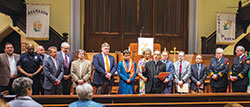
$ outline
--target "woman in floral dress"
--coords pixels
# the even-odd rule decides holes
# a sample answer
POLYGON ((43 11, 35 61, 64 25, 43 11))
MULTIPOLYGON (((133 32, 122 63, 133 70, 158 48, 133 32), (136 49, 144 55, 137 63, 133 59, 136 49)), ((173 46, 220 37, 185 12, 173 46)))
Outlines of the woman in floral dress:
POLYGON ((142 53, 143 53, 143 57, 145 58, 143 58, 138 61, 138 65, 137 70, 136 72, 140 79, 139 80, 139 94, 145 94, 145 83, 147 80, 147 78, 142 75, 142 73, 144 69, 144 67, 146 63, 147 62, 151 60, 151 55, 152 51, 148 48, 145 48, 142 53))

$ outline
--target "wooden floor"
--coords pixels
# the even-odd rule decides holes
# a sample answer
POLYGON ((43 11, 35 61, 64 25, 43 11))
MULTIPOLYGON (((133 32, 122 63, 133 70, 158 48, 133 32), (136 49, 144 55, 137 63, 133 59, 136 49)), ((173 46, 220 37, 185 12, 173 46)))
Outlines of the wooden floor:
MULTIPOLYGON (((105 105, 106 106, 170 106, 179 107, 183 106, 188 107, 205 107, 209 106, 218 107, 223 107, 225 104, 230 103, 239 103, 244 106, 246 107, 250 107, 250 94, 246 93, 205 93, 203 94, 168 94, 170 95, 162 94, 156 94, 134 95, 94 95, 93 100, 101 103, 105 105)), ((31 97, 41 104, 46 107, 64 107, 68 106, 68 104, 78 100, 77 96, 75 95, 35 95, 31 97)), ((10 100, 13 98, 6 96, 5 98, 6 100, 10 100)))

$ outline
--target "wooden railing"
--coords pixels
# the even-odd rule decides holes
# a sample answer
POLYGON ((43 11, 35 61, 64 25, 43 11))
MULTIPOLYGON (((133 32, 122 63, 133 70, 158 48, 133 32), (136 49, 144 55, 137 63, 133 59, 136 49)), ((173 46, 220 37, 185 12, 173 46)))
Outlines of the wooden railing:
MULTIPOLYGON (((236 14, 236 31, 235 38, 237 39, 241 34, 246 33, 246 30, 250 23, 250 13, 249 15, 250 9, 250 4, 247 5, 243 7, 241 7, 241 3, 239 1, 239 6, 238 10, 236 14)), ((217 45, 216 42, 216 31, 215 31, 207 37, 203 36, 202 38, 201 36, 202 50, 202 54, 214 54, 217 47, 225 48, 229 45, 217 45)))
MULTIPOLYGON (((25 0, 0 0, 0 12, 4 13, 5 14, 10 16, 13 22, 13 26, 17 26, 18 27, 24 32, 26 32, 26 7, 25 0)), ((50 34, 49 40, 35 40, 38 44, 43 46, 47 49, 48 47, 52 45, 57 46, 57 48, 60 48, 60 44, 63 42, 68 40, 68 33, 63 33, 62 35, 57 32, 50 26, 49 31, 49 36, 50 34)))

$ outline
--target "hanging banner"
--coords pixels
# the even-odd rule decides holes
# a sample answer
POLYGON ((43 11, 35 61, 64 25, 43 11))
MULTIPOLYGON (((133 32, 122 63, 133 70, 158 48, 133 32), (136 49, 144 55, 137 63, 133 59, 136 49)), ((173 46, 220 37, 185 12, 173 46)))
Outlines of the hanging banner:
POLYGON ((50 13, 50 5, 40 4, 42 5, 32 4, 27 4, 26 7, 27 7, 26 16, 26 29, 27 37, 30 38, 38 40, 44 40, 49 39, 49 31, 50 13))
POLYGON ((216 44, 227 44, 234 43, 235 39, 235 35, 236 15, 233 13, 217 13, 217 29, 216 40, 216 44))
POLYGON ((153 48, 154 44, 154 38, 147 38, 139 37, 138 40, 138 55, 142 55, 143 50, 146 48, 147 48, 151 49, 152 53, 153 53, 154 48, 153 50, 154 46, 153 48))

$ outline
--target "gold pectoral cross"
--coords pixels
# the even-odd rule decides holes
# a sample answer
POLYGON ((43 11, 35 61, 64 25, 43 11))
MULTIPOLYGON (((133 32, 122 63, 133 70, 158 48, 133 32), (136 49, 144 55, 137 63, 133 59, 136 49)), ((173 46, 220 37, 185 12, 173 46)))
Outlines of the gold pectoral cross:
POLYGON ((176 46, 175 48, 174 46, 173 51, 171 49, 170 53, 174 54, 173 62, 177 61, 176 60, 175 55, 179 53, 180 52, 176 50, 176 46))

